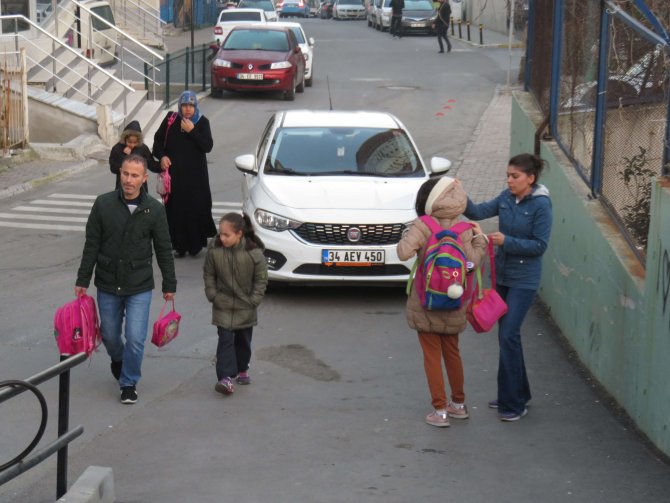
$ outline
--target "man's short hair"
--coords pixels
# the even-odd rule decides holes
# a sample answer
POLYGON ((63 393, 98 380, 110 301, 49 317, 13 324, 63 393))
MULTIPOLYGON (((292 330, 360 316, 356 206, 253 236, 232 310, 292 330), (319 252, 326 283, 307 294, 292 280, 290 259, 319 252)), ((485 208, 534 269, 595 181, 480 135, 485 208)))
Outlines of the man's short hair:
POLYGON ((147 170, 147 164, 146 160, 143 156, 136 154, 130 154, 123 160, 122 164, 122 168, 125 163, 138 163, 142 165, 146 174, 147 170))

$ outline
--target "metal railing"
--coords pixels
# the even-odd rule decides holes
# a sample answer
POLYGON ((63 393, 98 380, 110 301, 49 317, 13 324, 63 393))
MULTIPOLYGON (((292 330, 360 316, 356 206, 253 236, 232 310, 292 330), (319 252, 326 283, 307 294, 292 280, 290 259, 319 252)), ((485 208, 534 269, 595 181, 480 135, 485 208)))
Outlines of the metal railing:
MULTIPOLYGON (((92 82, 90 75, 87 77, 77 72, 71 63, 61 62, 54 56, 55 50, 50 53, 43 48, 42 43, 36 43, 25 35, 24 32, 18 30, 18 22, 22 20, 28 23, 42 35, 48 38, 52 42, 52 46, 61 47, 75 56, 77 60, 85 63, 88 67, 92 67, 101 72, 118 84, 125 88, 128 92, 135 92, 133 88, 117 77, 57 38, 28 19, 21 15, 9 15, 5 16, 0 16, 0 20, 7 20, 12 19, 15 23, 15 32, 10 34, 4 33, 0 35, 0 40, 7 37, 14 38, 15 52, 18 64, 20 47, 30 47, 34 51, 43 53, 52 63, 52 70, 41 64, 41 62, 27 54, 26 57, 29 63, 42 69, 50 73, 53 80, 65 83, 67 87, 85 96, 90 100, 94 102, 91 92, 92 87, 100 88, 92 82), (58 64, 69 69, 69 71, 86 80, 89 86, 89 92, 86 96, 79 89, 74 88, 58 75, 56 69, 58 64)), ((56 90, 55 83, 52 83, 52 89, 56 90)))
POLYGON ((192 88, 204 91, 210 86, 211 75, 210 70, 210 62, 215 54, 208 44, 203 44, 192 49, 188 47, 173 53, 167 53, 163 62, 160 63, 161 75, 165 79, 158 83, 151 83, 149 80, 145 81, 145 89, 158 95, 158 98, 165 102, 165 107, 169 108, 175 102, 182 91, 192 88), (160 90, 156 90, 156 85, 160 86, 160 90))
POLYGON ((137 33, 146 38, 153 38, 160 41, 163 46, 163 28, 167 23, 160 18, 156 13, 156 9, 144 0, 110 0, 110 4, 117 18, 118 23, 124 26, 132 26, 137 33))
MULTIPOLYGON (((111 44, 113 51, 111 51, 95 41, 92 35, 94 30, 92 22, 88 23, 88 30, 87 37, 89 54, 98 49, 120 63, 121 79, 125 78, 124 73, 127 68, 143 80, 152 82, 157 85, 155 72, 160 71, 156 67, 156 60, 163 61, 163 56, 144 44, 128 33, 123 31, 81 3, 76 0, 70 0, 76 7, 87 12, 91 16, 108 28, 97 33, 111 44), (143 65, 144 72, 125 61, 127 56, 136 59, 139 65, 143 65), (114 33, 116 37, 111 37, 103 32, 110 30, 114 33), (148 53, 152 61, 147 60, 141 52, 148 53), (132 50, 125 44, 129 43, 137 50, 132 50)), ((76 34, 84 36, 81 32, 71 27, 76 34)), ((55 17, 58 26, 58 8, 55 17)), ((59 9, 65 8, 60 5, 59 9)))
POLYGON ((0 466, 0 486, 6 483, 39 464, 53 454, 57 452, 57 498, 62 497, 67 491, 68 444, 83 433, 84 429, 80 424, 69 431, 70 369, 85 361, 87 357, 84 352, 76 355, 68 357, 61 356, 61 362, 25 380, 12 380, 0 382, 0 404, 26 391, 32 392, 39 401, 42 416, 37 433, 29 445, 20 453, 0 466), (48 408, 43 395, 36 386, 57 376, 59 377, 58 422, 57 429, 58 438, 54 441, 36 452, 32 453, 42 437, 46 427, 48 416, 48 408))
POLYGON ((0 86, 0 127, 3 156, 9 156, 13 148, 24 148, 29 141, 29 133, 26 56, 25 49, 21 49, 19 56, 19 61, 17 65, 12 65, 13 58, 5 60, 0 69, 0 75, 2 79, 0 86))

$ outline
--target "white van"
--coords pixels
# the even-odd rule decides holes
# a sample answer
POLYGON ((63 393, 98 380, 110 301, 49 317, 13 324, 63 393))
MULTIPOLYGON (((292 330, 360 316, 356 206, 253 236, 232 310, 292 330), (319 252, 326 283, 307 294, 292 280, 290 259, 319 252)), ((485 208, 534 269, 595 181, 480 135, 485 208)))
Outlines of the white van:
MULTIPOLYGON (((80 33, 74 32, 75 42, 75 46, 80 47, 84 54, 99 64, 113 64, 115 61, 115 54, 117 53, 118 39, 117 32, 97 17, 90 15, 86 10, 82 8, 79 15, 81 20, 78 24, 75 19, 75 27, 80 33), (92 43, 88 44, 89 32, 92 33, 92 43)), ((111 6, 107 0, 85 0, 80 3, 95 14, 109 23, 115 26, 115 22, 111 6)))

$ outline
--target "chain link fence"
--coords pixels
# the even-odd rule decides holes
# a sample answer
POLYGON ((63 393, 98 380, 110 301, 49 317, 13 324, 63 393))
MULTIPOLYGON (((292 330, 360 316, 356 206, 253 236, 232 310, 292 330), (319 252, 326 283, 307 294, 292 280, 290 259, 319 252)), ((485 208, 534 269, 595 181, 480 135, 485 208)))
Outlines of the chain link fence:
POLYGON ((607 63, 607 92, 603 142, 602 181, 599 191, 601 197, 623 227, 632 244, 642 256, 646 252, 652 181, 663 173, 663 157, 665 133, 668 122, 668 88, 670 73, 670 54, 665 48, 654 44, 643 38, 627 24, 614 17, 608 27, 610 41, 607 63))
MULTIPOLYGON (((526 85, 544 113, 552 116, 552 133, 581 176, 601 202, 610 212, 638 257, 645 262, 652 180, 668 172, 664 164, 665 142, 669 118, 670 48, 643 34, 644 28, 651 29, 646 19, 626 0, 608 5, 598 0, 537 0, 533 14, 526 85), (552 44, 554 29, 560 32, 560 57, 556 76, 552 57, 552 44), (551 93, 556 93, 556 111, 551 110, 551 93), (620 6, 626 15, 618 15, 612 6, 620 6), (560 15, 554 16, 557 1, 560 15)), ((660 2, 655 12, 662 25, 670 26, 670 8, 660 2)))

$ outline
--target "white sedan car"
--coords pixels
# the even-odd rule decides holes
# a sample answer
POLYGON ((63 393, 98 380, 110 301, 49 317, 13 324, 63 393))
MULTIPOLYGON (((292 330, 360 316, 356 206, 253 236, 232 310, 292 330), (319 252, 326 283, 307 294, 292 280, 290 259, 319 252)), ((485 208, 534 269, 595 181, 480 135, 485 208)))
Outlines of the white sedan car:
POLYGON ((396 254, 396 246, 403 233, 416 217, 414 205, 417 191, 430 175, 445 173, 451 164, 447 159, 432 157, 430 168, 425 167, 414 143, 407 130, 397 118, 385 112, 361 112, 290 110, 274 113, 263 131, 255 153, 238 156, 235 160, 236 167, 243 173, 243 209, 254 221, 257 234, 264 241, 270 280, 276 282, 338 283, 347 282, 383 283, 401 283, 406 281, 412 265, 401 261, 396 254))
POLYGON ((234 27, 242 25, 255 24, 263 24, 267 22, 266 14, 262 9, 242 8, 227 9, 220 12, 217 22, 214 28, 214 37, 217 45, 221 46, 226 37, 234 27))
POLYGON ((313 64, 314 54, 313 47, 315 42, 312 37, 307 38, 304 30, 301 24, 297 22, 276 22, 275 24, 279 26, 285 26, 292 30, 300 46, 305 58, 305 84, 307 87, 311 87, 313 82, 313 64))

